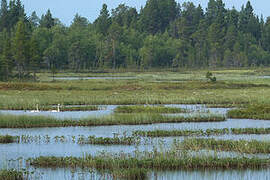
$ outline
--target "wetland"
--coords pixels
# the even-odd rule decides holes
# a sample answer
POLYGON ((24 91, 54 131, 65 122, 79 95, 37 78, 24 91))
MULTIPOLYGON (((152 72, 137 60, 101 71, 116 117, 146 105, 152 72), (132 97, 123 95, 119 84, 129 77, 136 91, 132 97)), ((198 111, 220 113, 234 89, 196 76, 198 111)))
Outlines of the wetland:
MULTIPOLYGON (((218 80, 216 83, 206 82, 203 71, 179 73, 169 72, 158 72, 117 74, 117 77, 107 78, 106 74, 97 76, 102 78, 82 78, 96 76, 91 74, 71 80, 53 78, 41 73, 39 82, 0 82, 0 177, 24 179, 149 179, 173 179, 190 178, 195 180, 200 179, 214 179, 220 176, 233 179, 243 178, 250 179, 255 177, 268 178, 270 165, 269 156, 270 120, 269 116, 270 80, 266 78, 257 78, 262 75, 254 72, 247 76, 247 70, 236 70, 229 73, 224 69, 214 72, 218 80)), ((76 76, 69 73, 67 78, 76 76)))

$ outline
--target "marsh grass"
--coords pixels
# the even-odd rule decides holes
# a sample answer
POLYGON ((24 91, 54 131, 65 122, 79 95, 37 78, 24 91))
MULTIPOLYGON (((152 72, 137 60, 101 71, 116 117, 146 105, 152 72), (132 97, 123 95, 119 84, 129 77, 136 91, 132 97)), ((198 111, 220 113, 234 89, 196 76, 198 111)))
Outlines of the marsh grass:
POLYGON ((232 128, 231 130, 233 134, 270 134, 270 128, 232 128))
POLYGON ((185 109, 172 107, 158 106, 140 106, 136 105, 138 106, 118 106, 115 110, 116 113, 182 113, 189 112, 185 109))
POLYGON ((269 167, 269 159, 251 158, 240 157, 230 158, 220 158, 216 156, 199 156, 197 157, 186 155, 179 157, 177 157, 174 153, 169 152, 165 153, 155 153, 152 157, 145 156, 138 158, 127 156, 98 156, 94 157, 90 156, 86 156, 82 158, 72 157, 40 157, 28 160, 31 166, 39 168, 77 168, 75 167, 84 168, 95 168, 98 170, 107 170, 132 169, 136 168, 143 169, 147 170, 147 171, 156 169, 161 170, 179 170, 184 169, 188 170, 201 169, 249 169, 265 168, 269 167))
POLYGON ((265 153, 270 153, 270 142, 266 142, 253 140, 252 141, 240 140, 236 141, 230 140, 225 140, 205 139, 187 139, 182 142, 182 147, 187 150, 193 150, 197 151, 202 149, 206 149, 218 151, 232 151, 236 152, 252 154, 265 153))
POLYGON ((0 136, 0 144, 6 144, 11 143, 18 142, 18 138, 14 136, 6 135, 4 136, 0 136))
POLYGON ((0 180, 24 180, 23 173, 15 170, 0 170, 0 180))
POLYGON ((57 104, 70 105, 106 105, 110 104, 115 105, 127 105, 150 104, 219 104, 223 106, 247 104, 253 102, 258 102, 269 101, 270 97, 270 84, 268 80, 258 79, 242 80, 242 71, 237 72, 223 71, 219 73, 215 72, 215 74, 219 74, 218 80, 223 76, 226 80, 215 83, 208 83, 198 79, 204 78, 205 72, 201 71, 199 72, 188 72, 184 74, 167 72, 157 73, 140 73, 135 75, 140 77, 140 80, 97 80, 85 81, 63 82, 65 81, 32 83, 30 82, 22 83, 16 82, 0 83, 0 109, 28 110, 35 109, 36 104, 43 106, 49 106, 57 104), (165 82, 157 83, 152 81, 156 79, 186 79, 186 81, 177 83, 173 82, 165 82), (242 92, 245 87, 245 93, 242 92), (256 95, 261 94, 261 96, 256 95))
POLYGON ((230 110, 228 113, 228 117, 230 118, 245 119, 243 118, 251 119, 255 119, 270 120, 270 105, 266 104, 262 105, 251 105, 246 108, 241 108, 230 110))
POLYGON ((5 115, 0 115, 0 128, 27 128, 50 127, 59 127, 80 126, 99 126, 122 125, 137 125, 144 124, 167 123, 172 123, 195 122, 217 122, 226 120, 224 116, 216 115, 211 114, 207 116, 203 115, 204 116, 198 115, 189 117, 177 116, 165 116, 158 114, 145 114, 140 113, 136 114, 120 114, 110 115, 102 117, 96 118, 98 117, 91 117, 85 118, 78 120, 68 120, 70 119, 62 120, 58 120, 52 117, 36 116, 27 116, 5 115))
POLYGON ((155 137, 166 137, 183 136, 205 136, 216 135, 220 135, 229 134, 229 129, 225 128, 226 129, 208 129, 204 131, 205 130, 180 130, 168 131, 164 130, 146 131, 134 131, 133 134, 134 136, 138 136, 155 137))
POLYGON ((115 137, 111 138, 107 137, 100 137, 90 136, 86 139, 81 139, 77 142, 80 144, 91 144, 108 145, 130 145, 135 144, 136 140, 134 137, 115 137))

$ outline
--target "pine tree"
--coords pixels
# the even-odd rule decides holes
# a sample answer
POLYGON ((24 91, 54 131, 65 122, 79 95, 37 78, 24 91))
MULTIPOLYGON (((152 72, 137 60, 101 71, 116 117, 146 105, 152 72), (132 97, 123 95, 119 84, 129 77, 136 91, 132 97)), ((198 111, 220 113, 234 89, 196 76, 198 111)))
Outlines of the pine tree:
POLYGON ((14 36, 12 45, 13 49, 13 55, 16 64, 19 77, 19 79, 22 79, 24 76, 27 70, 29 61, 29 43, 26 30, 26 27, 23 21, 21 20, 17 23, 15 31, 15 36, 14 36))
POLYGON ((8 21, 9 23, 8 16, 8 7, 7 2, 6 0, 2 0, 1 2, 0 17, 0 31, 3 31, 4 28, 8 28, 8 21))
POLYGON ((52 16, 50 9, 48 9, 46 14, 44 16, 43 14, 40 20, 40 26, 43 27, 50 29, 51 28, 55 25, 55 20, 52 16))
POLYGON ((6 29, 5 28, 1 34, 1 42, 2 44, 0 58, 0 74, 2 74, 2 78, 0 78, 0 79, 4 80, 8 80, 11 75, 12 70, 13 66, 13 62, 11 50, 11 41, 10 36, 6 29))
POLYGON ((37 27, 39 24, 40 20, 35 11, 33 12, 32 12, 31 16, 29 18, 30 24, 31 22, 32 27, 37 27))
POLYGON ((109 13, 109 11, 107 9, 107 5, 105 4, 104 3, 101 12, 100 10, 100 14, 99 16, 94 23, 96 25, 97 31, 103 34, 104 35, 106 35, 111 24, 111 19, 109 13))

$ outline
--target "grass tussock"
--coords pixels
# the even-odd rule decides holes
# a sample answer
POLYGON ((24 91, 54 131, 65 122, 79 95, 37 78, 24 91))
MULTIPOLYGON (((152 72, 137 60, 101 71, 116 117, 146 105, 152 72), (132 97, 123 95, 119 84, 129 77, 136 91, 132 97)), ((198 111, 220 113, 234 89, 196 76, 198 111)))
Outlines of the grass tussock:
POLYGON ((182 146, 184 149, 189 150, 193 150, 197 151, 202 149, 206 149, 218 151, 232 151, 236 152, 253 154, 264 153, 270 153, 270 142, 263 142, 254 140, 250 141, 242 140, 235 141, 231 140, 225 140, 205 139, 187 139, 183 141, 182 146))
POLYGON ((136 142, 134 137, 115 137, 111 138, 107 137, 100 137, 90 136, 86 139, 80 139, 78 143, 81 144, 90 144, 107 145, 131 145, 136 143, 134 142, 136 142))
POLYGON ((166 137, 183 136, 205 136, 216 135, 220 135, 229 134, 229 129, 225 128, 223 129, 208 129, 204 131, 205 130, 180 130, 168 131, 164 130, 146 131, 134 131, 133 134, 135 136, 155 137, 166 137))
POLYGON ((19 172, 15 170, 0 170, 0 180, 24 180, 23 173, 21 172, 19 172))
POLYGON ((215 83, 199 81, 186 81, 188 82, 183 82, 178 84, 174 83, 165 83, 160 85, 160 89, 171 90, 180 89, 184 90, 184 89, 192 90, 196 89, 199 90, 210 89, 208 90, 217 89, 233 89, 252 88, 269 88, 270 86, 270 85, 267 84, 243 83, 228 82, 220 81, 215 83))
POLYGON ((233 134, 270 134, 270 128, 232 128, 231 130, 233 134))
POLYGON ((226 121, 225 117, 217 115, 201 116, 199 115, 190 117, 176 116, 165 116, 158 114, 143 114, 140 113, 136 114, 119 114, 106 116, 98 118, 94 117, 85 118, 80 120, 58 120, 52 117, 36 116, 27 116, 5 115, 0 115, 0 128, 26 128, 49 127, 59 127, 80 126, 99 126, 122 125, 139 125, 143 124, 166 123, 172 123, 195 122, 213 122, 226 121))
POLYGON ((249 107, 245 108, 240 108, 231 110, 228 112, 228 116, 229 118, 246 119, 255 119, 270 120, 270 106, 268 105, 250 105, 249 107))
POLYGON ((1 82, 0 85, 0 90, 11 90, 28 91, 40 91, 51 90, 49 91, 56 90, 60 90, 64 89, 60 86, 46 83, 38 83, 20 82, 13 82, 5 83, 1 82))
POLYGON ((187 112, 187 110, 179 108, 172 107, 158 106, 118 106, 115 110, 116 113, 183 113, 187 112))
POLYGON ((270 134, 270 128, 235 128, 227 129, 229 128, 224 128, 222 129, 216 129, 196 130, 175 130, 171 131, 165 130, 143 131, 138 130, 133 132, 133 136, 156 137, 165 137, 184 136, 212 136, 230 134, 238 135, 243 134, 270 134))
POLYGON ((5 144, 17 142, 17 137, 12 136, 8 135, 4 135, 6 136, 0 136, 0 144, 5 144))
POLYGON ((251 158, 240 157, 230 158, 221 158, 214 156, 200 156, 196 157, 187 155, 179 157, 173 153, 169 152, 164 154, 157 153, 150 157, 145 156, 140 158, 131 157, 127 156, 96 156, 98 157, 87 156, 82 158, 72 157, 40 157, 33 159, 28 160, 32 166, 39 168, 74 168, 78 167, 83 168, 95 168, 99 170, 103 170, 126 169, 132 169, 136 168, 150 170, 158 169, 161 170, 178 170, 185 169, 189 170, 200 169, 248 169, 267 168, 269 165, 269 159, 251 158))

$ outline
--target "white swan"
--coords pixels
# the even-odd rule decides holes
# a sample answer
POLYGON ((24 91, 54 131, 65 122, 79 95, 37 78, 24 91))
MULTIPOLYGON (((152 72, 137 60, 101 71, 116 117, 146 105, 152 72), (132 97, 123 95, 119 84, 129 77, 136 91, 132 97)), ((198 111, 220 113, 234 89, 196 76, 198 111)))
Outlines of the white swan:
POLYGON ((36 110, 32 110, 29 112, 34 113, 39 113, 40 112, 39 109, 38 103, 36 106, 36 110))
POLYGON ((58 104, 57 109, 58 110, 54 110, 50 111, 55 113, 57 112, 60 112, 60 104, 58 104))

